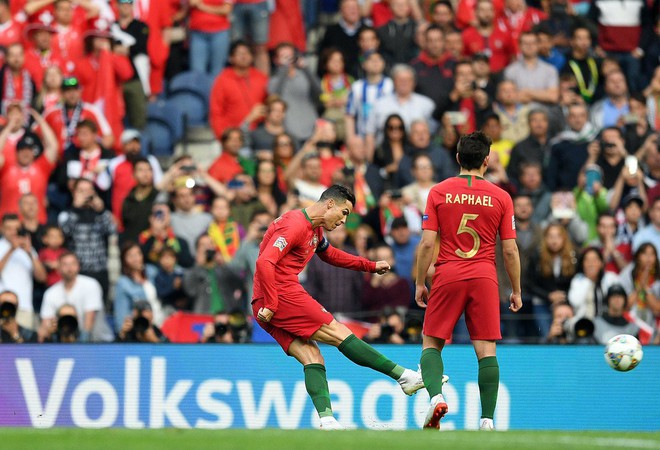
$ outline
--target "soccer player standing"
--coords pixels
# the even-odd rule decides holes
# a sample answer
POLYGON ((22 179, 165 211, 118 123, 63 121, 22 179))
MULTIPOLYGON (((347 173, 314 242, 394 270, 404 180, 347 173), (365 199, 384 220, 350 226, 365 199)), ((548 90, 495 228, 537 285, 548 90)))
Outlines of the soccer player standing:
POLYGON ((420 307, 426 308, 421 369, 426 388, 432 399, 423 427, 439 428, 439 421, 448 411, 447 405, 442 395, 443 362, 441 352, 447 339, 451 337, 454 328, 463 311, 479 364, 478 380, 482 410, 480 429, 493 429, 493 419, 499 384, 499 368, 496 356, 496 340, 501 339, 499 310, 500 306, 495 261, 495 246, 498 231, 502 242, 505 264, 513 291, 510 297, 510 309, 516 313, 521 307, 520 261, 517 247, 513 206, 509 194, 483 178, 488 166, 491 140, 480 131, 461 137, 458 146, 457 160, 461 168, 459 175, 441 182, 431 189, 423 219, 423 233, 418 252, 415 300, 420 307), (426 274, 433 257, 434 245, 439 232, 440 248, 430 294, 425 285, 426 274))
POLYGON ((279 344, 288 355, 297 359, 304 367, 305 385, 321 420, 321 429, 339 429, 343 428, 333 416, 324 362, 316 341, 335 346, 348 358, 356 364, 374 369, 398 381, 405 394, 411 395, 424 386, 420 373, 402 367, 388 359, 356 336, 344 325, 336 321, 331 314, 305 291, 298 281, 298 276, 315 253, 324 261, 335 266, 356 270, 382 274, 391 269, 386 261, 373 262, 347 253, 332 247, 323 235, 323 229, 330 231, 344 223, 355 205, 355 196, 345 186, 333 185, 322 194, 319 201, 304 209, 287 212, 270 225, 261 244, 256 266, 252 304, 253 312, 259 323, 279 344))

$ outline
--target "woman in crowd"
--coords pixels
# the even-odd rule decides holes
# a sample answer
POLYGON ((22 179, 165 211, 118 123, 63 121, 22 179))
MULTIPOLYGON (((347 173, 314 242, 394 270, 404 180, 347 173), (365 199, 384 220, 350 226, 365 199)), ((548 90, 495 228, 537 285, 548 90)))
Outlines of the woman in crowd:
POLYGON ((581 254, 578 263, 576 275, 572 278, 568 294, 568 300, 573 309, 576 317, 585 317, 592 320, 607 311, 606 297, 609 288, 613 285, 619 283, 618 277, 615 273, 605 271, 605 264, 603 256, 600 250, 594 247, 587 247, 581 254))
POLYGON ((394 178, 398 170, 400 161, 406 152, 406 144, 407 140, 405 127, 402 117, 397 114, 391 114, 385 122, 383 143, 376 149, 373 160, 374 164, 386 171, 386 180, 387 188, 393 188, 394 178))
POLYGON ((286 196, 280 189, 277 176, 276 167, 273 161, 266 160, 262 160, 257 162, 256 174, 254 178, 255 187, 257 192, 257 198, 273 216, 278 216, 280 206, 286 202, 286 196))
POLYGON ((122 247, 120 252, 121 266, 121 275, 115 287, 114 310, 115 331, 119 333, 125 320, 130 317, 134 302, 141 300, 147 300, 152 307, 154 323, 160 327, 164 318, 162 312, 161 303, 157 296, 153 281, 157 273, 157 268, 144 264, 144 256, 139 245, 134 242, 126 242, 122 247))
POLYGON ((532 297, 532 302, 534 318, 538 328, 540 338, 548 335, 552 319, 551 311, 554 305, 565 303, 567 299, 567 293, 572 278, 576 271, 576 255, 573 245, 565 228, 559 224, 551 223, 544 231, 540 249, 530 257, 527 275, 528 279, 527 284, 532 297))
POLYGON ((619 276, 622 284, 628 296, 627 308, 636 316, 656 329, 660 324, 660 265, 656 248, 650 243, 642 243, 634 254, 633 262, 624 268, 619 276))

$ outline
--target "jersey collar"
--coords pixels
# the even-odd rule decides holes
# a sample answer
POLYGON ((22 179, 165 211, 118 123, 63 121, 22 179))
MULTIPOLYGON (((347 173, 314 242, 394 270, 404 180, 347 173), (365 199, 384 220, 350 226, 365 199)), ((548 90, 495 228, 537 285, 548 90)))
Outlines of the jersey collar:
POLYGON ((305 209, 304 208, 301 210, 305 217, 310 223, 311 224, 313 225, 313 221, 311 219, 308 215, 305 209))
POLYGON ((472 179, 473 177, 477 179, 484 180, 484 178, 480 176, 475 175, 463 174, 461 175, 457 175, 457 177, 467 179, 468 183, 468 187, 472 186, 472 179))

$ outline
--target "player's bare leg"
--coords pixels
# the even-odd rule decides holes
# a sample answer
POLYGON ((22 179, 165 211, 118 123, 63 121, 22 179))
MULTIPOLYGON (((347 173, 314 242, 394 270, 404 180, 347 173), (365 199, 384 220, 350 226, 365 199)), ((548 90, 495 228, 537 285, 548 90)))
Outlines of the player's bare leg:
POLYGON ((378 371, 390 377, 399 383, 404 393, 411 396, 424 386, 420 373, 403 367, 391 361, 372 347, 354 335, 345 325, 334 320, 329 324, 324 324, 312 337, 312 339, 334 346, 349 359, 356 364, 378 371))
POLYGON ((429 428, 440 429, 440 421, 448 411, 448 406, 442 394, 442 386, 445 381, 443 373, 444 366, 441 353, 446 340, 430 336, 424 336, 423 341, 423 347, 420 364, 423 379, 431 400, 430 405, 424 423, 424 428, 429 428))
POLYGON ((319 415, 321 422, 321 428, 324 430, 344 429, 333 416, 329 391, 324 363, 324 359, 317 345, 314 341, 307 341, 297 338, 290 345, 288 351, 289 355, 297 359, 304 366, 305 384, 308 393, 319 415))
POLYGON ((478 380, 482 410, 480 425, 480 430, 494 430, 493 422, 494 412, 497 400, 499 383, 499 367, 496 355, 496 341, 473 340, 473 344, 479 364, 479 369, 478 380))

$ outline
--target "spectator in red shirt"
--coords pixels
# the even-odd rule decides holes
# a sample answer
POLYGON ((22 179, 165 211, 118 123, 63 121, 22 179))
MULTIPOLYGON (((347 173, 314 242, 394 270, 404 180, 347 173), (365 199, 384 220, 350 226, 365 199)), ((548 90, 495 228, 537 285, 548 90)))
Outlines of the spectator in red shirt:
POLYGON ((111 35, 109 30, 110 22, 100 18, 92 21, 92 28, 85 32, 85 56, 79 60, 76 66, 76 75, 82 87, 82 100, 97 105, 108 120, 114 136, 120 136, 123 130, 123 118, 125 114, 125 106, 123 98, 122 83, 129 80, 134 76, 134 71, 128 56, 128 48, 119 45, 112 51, 111 35))
POLYGON ((231 46, 229 59, 231 66, 222 71, 215 81, 211 92, 210 103, 210 114, 209 121, 217 137, 220 138, 227 127, 243 127, 254 129, 257 122, 263 118, 265 114, 264 102, 267 95, 268 77, 253 67, 253 56, 250 47, 244 41, 236 41, 231 46))
POLYGON ((190 35, 190 66, 193 71, 205 73, 215 77, 225 68, 230 42, 230 28, 229 15, 232 10, 233 0, 190 0, 190 19, 189 23, 190 35))
MULTIPOLYGON (((465 29, 471 27, 476 27, 478 24, 478 19, 476 11, 479 0, 459 0, 456 11, 456 15, 455 22, 459 29, 465 29)), ((504 0, 493 0, 492 2, 496 17, 499 17, 502 13, 504 9, 504 0)), ((490 0, 487 2, 491 3, 490 0)))
POLYGON ((69 75, 74 71, 76 62, 84 55, 83 39, 83 34, 87 26, 87 19, 98 16, 99 9, 93 3, 88 1, 75 4, 70 0, 55 0, 53 11, 57 33, 54 37, 53 42, 53 47, 63 61, 63 71, 65 75, 69 75))
POLYGON ((236 175, 246 173, 238 156, 239 152, 243 145, 243 139, 242 132, 236 128, 228 128, 223 133, 221 137, 222 153, 212 164, 208 170, 209 175, 213 178, 225 184, 234 179, 236 175))
MULTIPOLYGON (((131 129, 126 129, 121 136, 122 154, 112 159, 109 164, 109 169, 112 180, 112 211, 121 231, 122 206, 125 199, 131 191, 136 185, 136 181, 134 177, 134 166, 135 162, 142 159, 141 152, 141 135, 137 130, 131 129)), ((163 175, 161 167, 157 159, 152 155, 148 155, 147 159, 152 169, 153 181, 156 184, 160 183, 163 175)))
POLYGON ((518 41, 522 32, 528 32, 542 21, 548 18, 543 11, 526 5, 525 0, 505 0, 505 7, 504 12, 501 18, 498 22, 501 27, 509 32, 514 44, 515 54, 519 54, 518 41))
MULTIPOLYGON (((25 67, 25 55, 23 46, 20 44, 12 44, 7 49, 5 65, 0 70, 0 97, 2 110, 2 114, 6 114, 7 108, 10 103, 17 101, 21 103, 24 109, 32 105, 36 96, 36 90, 34 81, 28 70, 25 67)), ((26 113, 25 120, 29 119, 26 113)))
POLYGON ((14 101, 7 106, 6 117, 7 123, 3 129, 3 131, 7 130, 7 136, 0 147, 2 156, 4 158, 5 164, 12 165, 16 162, 16 145, 26 132, 26 128, 24 127, 25 115, 23 106, 20 101, 14 101))
MULTIPOLYGON (((19 199, 24 195, 30 193, 34 194, 39 203, 39 221, 44 224, 47 219, 45 203, 48 180, 51 173, 55 167, 58 153, 57 140, 53 132, 42 117, 35 110, 29 110, 32 116, 41 129, 45 143, 42 154, 42 146, 37 136, 32 133, 25 133, 16 145, 16 159, 13 163, 0 156, 0 216, 9 213, 19 213, 19 199)), ((21 119, 19 115, 13 115, 9 118, 12 122, 0 133, 0 147, 3 147, 11 131, 21 119)))
POLYGON ((44 112, 44 117, 46 121, 55 133, 59 141, 60 156, 62 156, 70 144, 78 145, 76 138, 76 129, 78 124, 84 120, 90 120, 95 123, 99 132, 99 137, 101 145, 106 148, 111 148, 114 142, 114 137, 109 123, 104 115, 98 108, 91 104, 82 101, 82 92, 78 80, 74 77, 67 77, 62 82, 62 102, 44 112))
POLYGON ((501 27, 496 26, 496 20, 495 9, 490 0, 477 0, 476 9, 476 16, 477 22, 476 26, 468 28, 463 32, 464 55, 470 57, 478 53, 484 53, 490 57, 490 64, 492 72, 499 72, 505 68, 512 60, 515 55, 515 50, 514 43, 508 31, 504 31, 501 27))
MULTIPOLYGON (((14 16, 10 9, 9 0, 0 0, 0 46, 7 48, 9 45, 21 42, 23 35, 23 28, 25 20, 24 14, 20 16, 14 16)), ((12 0, 12 7, 15 2, 12 0)))
POLYGON ((52 16, 48 11, 42 13, 31 23, 26 27, 25 32, 27 36, 28 44, 26 48, 25 61, 25 66, 32 76, 38 90, 40 90, 43 82, 45 69, 51 66, 62 66, 62 62, 57 54, 53 52, 52 41, 52 37, 56 32, 55 28, 51 26, 52 16))

